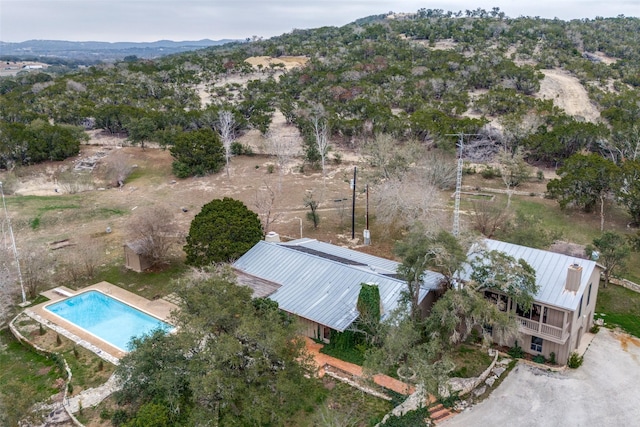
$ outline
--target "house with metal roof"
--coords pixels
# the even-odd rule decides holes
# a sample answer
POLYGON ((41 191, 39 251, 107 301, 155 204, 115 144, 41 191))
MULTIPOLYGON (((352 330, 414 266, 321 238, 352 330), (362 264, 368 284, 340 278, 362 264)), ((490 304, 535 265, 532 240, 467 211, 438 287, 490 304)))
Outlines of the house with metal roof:
MULTIPOLYGON (((250 286, 256 282, 273 284, 273 292, 267 296, 278 303, 281 309, 297 316, 304 327, 304 334, 312 338, 328 340, 332 329, 341 332, 349 328, 359 315, 356 305, 362 284, 376 284, 380 293, 382 321, 399 305, 407 284, 396 273, 399 263, 393 261, 312 239, 300 239, 284 243, 260 241, 232 265, 239 272, 238 283, 250 286)), ((426 272, 419 298, 420 306, 426 314, 434 302, 442 275, 434 272, 426 272)))
MULTIPOLYGON (((498 342, 502 345, 513 346, 516 339, 525 352, 536 355, 541 354, 548 358, 553 352, 558 363, 565 364, 571 352, 577 349, 583 336, 592 326, 602 267, 590 260, 498 241, 485 238, 482 243, 488 251, 497 250, 517 259, 522 259, 535 269, 538 289, 531 310, 526 312, 519 306, 515 307, 509 297, 494 291, 486 290, 485 297, 495 301, 501 310, 515 312, 519 325, 520 336, 508 342, 498 342)), ((470 258, 478 255, 473 247, 469 254, 470 258)), ((464 272, 460 275, 463 280, 469 277, 469 272, 464 272)))

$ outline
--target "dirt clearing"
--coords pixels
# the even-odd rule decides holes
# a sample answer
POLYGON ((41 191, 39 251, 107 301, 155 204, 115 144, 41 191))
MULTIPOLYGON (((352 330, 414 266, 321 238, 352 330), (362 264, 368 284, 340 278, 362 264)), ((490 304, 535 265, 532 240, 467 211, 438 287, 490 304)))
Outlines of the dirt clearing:
POLYGON ((555 69, 549 70, 541 70, 545 76, 541 83, 540 89, 537 95, 538 99, 552 99, 557 107, 564 109, 566 113, 575 117, 582 117, 584 120, 595 123, 599 120, 600 114, 597 108, 591 102, 587 92, 578 79, 564 71, 555 69))

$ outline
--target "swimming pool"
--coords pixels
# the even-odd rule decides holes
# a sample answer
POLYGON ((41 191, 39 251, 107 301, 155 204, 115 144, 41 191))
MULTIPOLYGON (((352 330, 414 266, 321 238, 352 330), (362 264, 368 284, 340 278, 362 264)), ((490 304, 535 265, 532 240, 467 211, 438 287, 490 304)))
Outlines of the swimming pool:
POLYGON ((95 290, 91 290, 68 298, 62 301, 45 306, 46 310, 83 329, 111 345, 123 351, 128 351, 128 345, 131 338, 145 334, 159 328, 169 332, 173 326, 109 296, 95 290))

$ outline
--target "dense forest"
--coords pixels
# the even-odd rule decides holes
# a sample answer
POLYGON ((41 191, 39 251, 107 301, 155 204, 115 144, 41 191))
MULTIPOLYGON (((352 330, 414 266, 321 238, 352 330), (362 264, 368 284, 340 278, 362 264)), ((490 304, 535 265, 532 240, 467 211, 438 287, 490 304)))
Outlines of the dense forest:
MULTIPOLYGON (((75 155, 83 136, 80 130, 93 128, 128 137, 133 144, 153 141, 171 148, 182 134, 204 128, 218 129, 220 111, 231 111, 234 135, 253 128, 267 135, 274 110, 282 111, 288 122, 298 127, 306 142, 305 160, 317 165, 322 156, 316 143, 318 117, 327 127, 331 144, 358 147, 380 134, 390 135, 398 144, 410 141, 453 150, 457 139, 451 134, 470 133, 467 157, 489 159, 503 147, 512 153, 523 153, 525 161, 561 166, 574 154, 588 152, 598 154, 619 168, 638 157, 639 125, 640 52, 636 48, 640 19, 622 16, 568 21, 530 17, 509 18, 497 8, 488 11, 480 9, 454 13, 424 8, 414 14, 370 16, 345 26, 299 30, 266 40, 249 40, 151 60, 132 58, 113 64, 92 66, 60 73, 28 72, 0 80, 0 169, 75 155), (599 114, 595 120, 569 114, 550 100, 536 96, 548 69, 561 69, 579 80, 599 114), (279 64, 252 66, 246 58, 300 56, 308 58, 305 66, 287 69, 279 64), (211 102, 203 105, 197 89, 205 89, 211 96, 211 102), (242 76, 246 84, 230 80, 229 76, 242 76)), ((638 165, 632 162, 613 175, 627 183, 640 174, 638 165)))

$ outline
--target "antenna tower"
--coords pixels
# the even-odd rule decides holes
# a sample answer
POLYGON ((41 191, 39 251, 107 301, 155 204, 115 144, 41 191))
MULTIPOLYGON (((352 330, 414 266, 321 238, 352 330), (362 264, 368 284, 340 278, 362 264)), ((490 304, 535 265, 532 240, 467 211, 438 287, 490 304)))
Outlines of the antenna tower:
POLYGON ((459 149, 458 153, 457 172, 454 211, 452 234, 457 238, 459 235, 459 227, 460 205, 461 190, 463 169, 463 159, 464 137, 475 136, 483 136, 480 134, 473 134, 459 133, 457 134, 449 134, 446 136, 455 136, 459 137, 458 144, 459 149))

